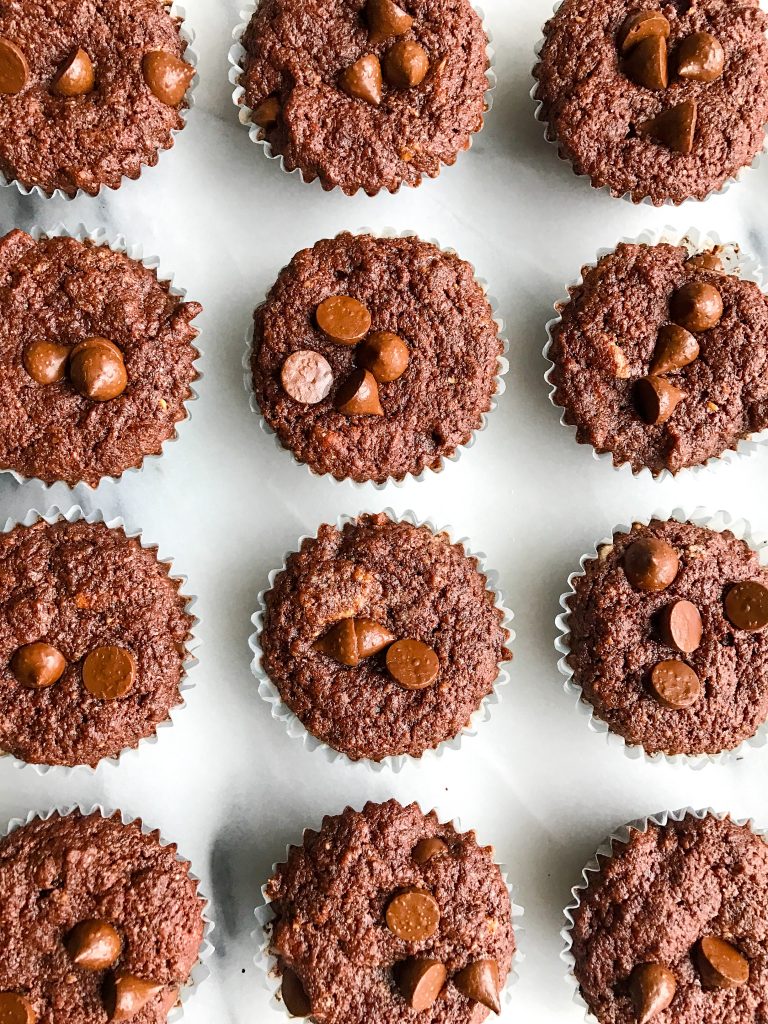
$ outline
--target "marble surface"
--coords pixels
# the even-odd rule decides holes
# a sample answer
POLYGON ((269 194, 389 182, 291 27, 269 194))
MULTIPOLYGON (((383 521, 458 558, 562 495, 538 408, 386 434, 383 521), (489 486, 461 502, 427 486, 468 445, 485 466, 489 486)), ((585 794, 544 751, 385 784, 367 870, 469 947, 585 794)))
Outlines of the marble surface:
POLYGON ((27 485, 0 476, 0 518, 72 501, 124 516, 171 555, 199 598, 201 657, 187 707, 158 743, 117 769, 44 777, 0 763, 0 819, 75 801, 113 804, 143 816, 179 842, 212 898, 216 949, 211 976, 187 1005, 188 1024, 278 1021, 257 981, 249 938, 253 907, 272 863, 321 815, 372 798, 416 799, 476 828, 509 867, 526 910, 521 977, 502 1020, 576 1022, 583 1019, 563 978, 559 932, 570 887, 605 834, 621 822, 668 807, 713 805, 768 825, 768 749, 752 751, 732 766, 693 771, 631 761, 589 731, 563 691, 553 649, 559 595, 581 554, 615 525, 666 507, 726 509, 768 531, 768 448, 736 464, 658 484, 596 462, 559 424, 543 382, 543 326, 564 286, 599 249, 648 228, 712 229, 768 261, 768 160, 724 196, 678 209, 638 208, 593 191, 544 143, 529 96, 532 49, 551 6, 549 0, 484 0, 495 44, 499 85, 485 130, 468 153, 436 180, 394 196, 344 198, 286 176, 250 142, 231 105, 226 56, 239 12, 232 0, 188 0, 188 19, 196 31, 201 80, 187 128, 156 169, 95 200, 41 202, 8 189, 0 191, 0 227, 85 223, 142 242, 206 310, 200 318, 203 378, 190 422, 162 460, 94 493, 27 485), (508 390, 474 449, 439 477, 382 492, 311 478, 261 433, 243 392, 241 360, 249 314, 294 251, 341 229, 363 226, 409 228, 457 248, 489 282, 507 324, 511 363, 508 390), (503 701, 479 735, 435 764, 410 767, 398 775, 330 764, 286 736, 259 699, 249 670, 247 641, 257 593, 298 537, 340 514, 390 506, 450 524, 500 571, 506 598, 516 614, 515 660, 503 701))

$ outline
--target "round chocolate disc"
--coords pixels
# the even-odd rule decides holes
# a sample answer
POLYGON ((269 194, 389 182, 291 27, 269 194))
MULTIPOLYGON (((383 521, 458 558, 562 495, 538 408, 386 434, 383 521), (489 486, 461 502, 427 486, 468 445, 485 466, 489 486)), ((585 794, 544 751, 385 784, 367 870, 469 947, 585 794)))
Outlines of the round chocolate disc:
POLYGON ((683 662, 675 660, 668 660, 659 663, 652 668, 650 681, 652 690, 659 703, 671 710, 681 710, 689 708, 700 699, 702 688, 699 678, 692 668, 683 662))
POLYGON ((764 628, 768 623, 768 587, 756 581, 743 581, 730 587, 725 598, 725 612, 728 619, 736 628, 748 631, 756 631, 764 628))

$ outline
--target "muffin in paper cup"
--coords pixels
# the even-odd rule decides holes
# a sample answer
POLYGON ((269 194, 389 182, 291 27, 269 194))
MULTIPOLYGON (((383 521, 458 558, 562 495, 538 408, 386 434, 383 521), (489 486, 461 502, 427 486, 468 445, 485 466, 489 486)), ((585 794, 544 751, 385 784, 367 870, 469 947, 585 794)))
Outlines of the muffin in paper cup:
MULTIPOLYGON (((245 337, 245 349, 242 362, 244 386, 251 410, 257 417, 259 425, 264 434, 272 439, 277 449, 288 453, 296 466, 302 467, 314 478, 329 479, 335 483, 342 483, 357 489, 371 486, 380 491, 391 485, 400 487, 410 480, 423 481, 433 474, 442 472, 449 463, 456 464, 464 453, 475 445, 478 435, 487 429, 489 416, 497 407, 499 400, 506 390, 505 378, 509 368, 508 352, 509 342, 505 335, 505 324, 498 311, 498 302, 488 291, 488 283, 474 272, 474 267, 465 260, 461 261, 472 267, 474 280, 483 293, 490 309, 491 317, 497 328, 497 337, 503 348, 497 359, 497 371, 494 377, 494 391, 491 396, 489 408, 481 415, 481 426, 472 431, 466 443, 458 445, 450 454, 443 455, 435 468, 425 467, 417 474, 409 472, 399 477, 391 476, 381 482, 371 480, 359 481, 349 476, 338 478, 327 472, 321 473, 307 463, 300 460, 293 451, 284 446, 278 435, 267 422, 262 412, 254 392, 252 362, 254 349, 255 319, 251 318, 245 337)), ((442 246, 437 239, 421 239, 417 232, 411 229, 399 230, 389 227, 374 229, 364 227, 350 232, 340 232, 337 238, 347 234, 357 237, 368 235, 376 239, 397 238, 415 238, 435 247, 442 253, 462 259, 454 248, 442 246)), ((267 295, 256 308, 256 312, 266 304, 267 295)), ((287 264, 279 272, 275 280, 287 269, 287 264)))
MULTIPOLYGON (((279 969, 277 956, 271 952, 271 935, 274 918, 268 893, 269 880, 261 888, 262 901, 255 910, 256 927, 251 936, 256 948, 254 960, 257 968, 260 989, 268 995, 271 1013, 270 1018, 277 1020, 277 1013, 284 1020, 288 1018, 288 1012, 281 994, 282 976, 279 969)), ((526 911, 515 901, 519 896, 518 887, 509 882, 509 869, 496 858, 494 849, 491 845, 494 865, 498 869, 509 896, 511 912, 511 921, 515 942, 515 949, 509 971, 499 993, 502 1008, 512 1004, 512 989, 519 980, 519 969, 526 957, 521 948, 521 935, 524 939, 525 932, 520 924, 526 911)), ((483 845, 475 836, 474 830, 465 828, 460 818, 452 818, 440 806, 425 813, 420 805, 415 802, 409 806, 415 806, 428 821, 434 821, 442 826, 449 825, 458 835, 468 834, 476 839, 479 846, 483 845)), ((292 849, 303 844, 305 837, 320 830, 320 826, 315 829, 305 828, 299 843, 287 845, 283 863, 287 863, 292 849)), ((280 864, 276 862, 271 866, 270 879, 274 877, 280 864)), ((346 807, 345 811, 354 811, 354 808, 346 807)), ((323 825, 329 816, 324 816, 323 825)), ((397 801, 389 801, 401 806, 397 801)))
POLYGON ((126 747, 113 757, 104 757, 94 766, 83 764, 72 766, 57 764, 51 765, 27 762, 9 753, 1 753, 15 768, 32 770, 38 775, 53 778, 69 778, 75 773, 94 775, 101 766, 108 765, 115 767, 128 759, 134 760, 138 757, 142 746, 156 744, 159 738, 158 733, 176 724, 177 715, 186 707, 186 696, 194 687, 194 682, 190 680, 189 673, 199 663, 195 653, 201 644, 196 632, 201 620, 193 613, 198 597, 181 594, 187 583, 187 576, 172 574, 173 560, 169 557, 160 554, 157 545, 146 543, 140 530, 128 528, 122 517, 107 519, 102 511, 85 512, 79 505, 63 510, 55 506, 43 513, 32 510, 20 520, 8 519, 0 525, 0 533, 6 534, 18 527, 30 527, 42 521, 52 525, 57 522, 103 524, 110 530, 120 530, 127 540, 137 540, 143 549, 155 553, 158 565, 164 569, 170 582, 175 586, 176 591, 184 601, 184 611, 191 619, 185 645, 179 685, 179 702, 171 708, 167 718, 156 724, 155 731, 148 735, 140 737, 130 747, 126 747))
MULTIPOLYGON (((327 182, 317 173, 303 172, 300 165, 288 170, 283 154, 274 151, 264 129, 257 125, 253 119, 254 111, 245 104, 245 89, 241 82, 244 71, 246 51, 242 44, 242 38, 259 5, 252 0, 239 12, 240 22, 232 32, 233 44, 228 55, 230 65, 229 82, 234 86, 232 100, 238 112, 238 120, 248 131, 250 140, 259 146, 268 160, 279 160, 279 165, 284 173, 298 176, 306 185, 318 181, 324 192, 338 189, 342 194, 355 195, 364 190, 361 184, 353 190, 345 190, 341 185, 327 182)), ((493 93, 497 84, 497 76, 494 68, 495 56, 491 34, 488 29, 484 14, 480 8, 471 3, 472 10, 479 16, 486 39, 486 53, 487 63, 485 74, 487 85, 483 98, 484 104, 483 114, 478 127, 468 135, 465 150, 471 149, 474 134, 479 133, 484 126, 486 116, 493 107, 493 93)), ((381 185, 375 190, 364 192, 371 198, 382 191, 397 193, 404 184, 417 188, 423 181, 424 176, 437 178, 443 166, 451 166, 460 157, 460 149, 449 163, 441 161, 433 173, 425 171, 412 183, 401 180, 393 187, 381 185)))
MULTIPOLYGON (((764 721, 752 736, 745 739, 733 748, 714 753, 676 754, 661 752, 650 754, 639 744, 631 744, 599 717, 576 679, 574 669, 569 665, 571 600, 576 596, 575 581, 584 576, 586 563, 600 560, 601 549, 612 547, 615 535, 631 533, 632 526, 621 524, 614 527, 606 537, 580 558, 580 569, 568 576, 569 589, 559 597, 559 604, 563 610, 556 618, 557 636, 554 647, 560 656, 557 669, 563 677, 565 692, 575 699, 575 707, 578 715, 585 720, 589 730, 604 737, 610 746, 622 749, 625 755, 632 760, 642 759, 653 764, 683 765, 698 770, 710 764, 727 764, 743 758, 748 749, 764 747, 768 741, 768 721, 764 721)), ((758 555, 761 566, 768 566, 768 549, 766 536, 754 533, 748 521, 744 519, 733 520, 729 513, 722 511, 711 514, 701 507, 689 513, 679 507, 670 511, 660 511, 648 517, 634 520, 635 524, 646 526, 652 521, 687 523, 719 533, 730 533, 737 541, 742 541, 758 555)), ((670 648, 669 658, 687 657, 670 648)))
MULTIPOLYGON (((42 811, 30 811, 25 818, 13 818, 0 832, 0 836, 4 838, 36 820, 46 821, 56 816, 65 818, 78 811, 83 817, 97 815, 105 819, 117 817, 123 826, 138 824, 143 835, 153 837, 161 847, 177 846, 164 836, 160 830, 151 828, 140 818, 117 809, 97 804, 90 806, 75 804, 55 807, 42 811)), ((185 1004, 191 999, 199 985, 209 977, 210 971, 207 962, 215 951, 210 938, 215 926, 207 911, 211 904, 209 898, 199 888, 200 879, 189 869, 186 874, 195 885, 198 897, 201 901, 201 916, 203 924, 203 933, 197 960, 186 982, 179 990, 176 1004, 170 1010, 167 1017, 168 1024, 174 1024, 183 1018, 185 1004)), ((190 865, 189 861, 176 850, 175 859, 178 863, 190 865)))
MULTIPOLYGON (((650 196, 641 194, 641 188, 635 194, 630 190, 622 192, 609 184, 597 185, 588 172, 578 170, 560 142, 555 130, 544 112, 544 103, 539 94, 540 84, 538 72, 542 54, 547 42, 547 36, 541 35, 534 49, 534 64, 532 73, 535 83, 530 92, 531 98, 535 105, 534 115, 536 120, 544 126, 544 140, 556 149, 559 159, 570 166, 574 176, 588 178, 594 191, 604 193, 613 198, 619 198, 634 205, 645 205, 654 207, 680 207, 686 204, 701 203, 714 196, 727 194, 733 184, 740 182, 747 176, 747 172, 761 167, 765 156, 768 151, 768 135, 764 136, 763 143, 750 162, 738 168, 734 173, 727 177, 719 187, 713 187, 706 195, 699 198, 692 196, 676 201, 669 197, 655 200, 650 196)), ((552 15, 556 16, 567 0, 557 0, 552 9, 552 15)), ((764 0, 759 0, 760 4, 764 7, 764 0)))
MULTIPOLYGON (((287 570, 289 558, 301 551, 305 543, 316 540, 317 534, 301 536, 295 550, 285 554, 281 568, 270 571, 267 588, 257 596, 258 609, 251 620, 255 628, 248 641, 252 654, 251 669, 258 683, 258 694, 271 708, 272 717, 283 725, 290 737, 301 740, 308 752, 318 750, 329 763, 339 762, 362 766, 377 773, 385 769, 398 773, 405 765, 442 757, 447 749, 459 751, 465 738, 475 736, 482 724, 490 719, 493 706, 501 701, 501 689, 509 680, 508 666, 512 656, 508 649, 514 643, 515 634, 511 627, 514 614, 505 606, 503 596, 498 587, 498 573, 485 567, 485 554, 470 550, 466 539, 452 540, 455 533, 451 527, 437 528, 433 522, 420 520, 411 510, 399 516, 390 507, 380 513, 394 523, 406 523, 418 528, 424 527, 437 537, 443 536, 450 545, 460 547, 469 561, 474 563, 477 571, 486 580, 486 593, 500 616, 499 623, 502 633, 506 633, 505 648, 510 657, 498 663, 497 675, 491 690, 472 714, 467 724, 455 735, 425 750, 417 757, 407 754, 390 755, 377 760, 364 757, 353 759, 312 734, 284 701, 276 684, 271 680, 263 666, 261 640, 267 609, 267 598, 279 576, 287 570)), ((374 514, 363 511, 354 516, 341 515, 333 526, 339 534, 346 525, 356 523, 361 517, 374 514)))
POLYGON ((765 295, 766 291, 765 270, 755 258, 744 252, 737 243, 724 243, 714 232, 702 232, 693 227, 684 232, 669 226, 658 232, 647 230, 636 237, 622 237, 615 246, 599 249, 594 263, 585 264, 578 279, 565 286, 566 297, 554 303, 557 316, 546 323, 547 340, 542 353, 548 366, 544 378, 549 390, 550 404, 560 411, 560 423, 569 433, 576 444, 589 446, 595 459, 617 471, 628 472, 638 478, 662 481, 675 478, 683 473, 697 475, 722 463, 732 464, 742 457, 754 455, 768 440, 768 428, 750 434, 742 438, 732 447, 700 463, 683 467, 674 474, 666 467, 655 474, 647 465, 634 470, 629 461, 615 462, 613 451, 598 451, 589 442, 578 440, 578 426, 567 421, 567 411, 555 401, 557 388, 553 378, 555 364, 551 358, 554 330, 563 321, 562 312, 580 293, 588 273, 596 268, 602 259, 615 253, 618 247, 623 244, 653 247, 664 244, 686 248, 691 256, 713 252, 719 257, 727 275, 755 283, 765 295))
MULTIPOLYGON (((107 190, 118 190, 126 179, 137 180, 146 168, 155 166, 162 154, 172 148, 174 139, 185 127, 189 112, 195 105, 194 92, 199 80, 197 70, 187 89, 181 106, 178 110, 179 115, 184 123, 181 127, 170 130, 170 140, 167 146, 158 148, 151 159, 142 163, 136 173, 123 173, 116 184, 102 183, 95 192, 88 191, 81 187, 70 193, 59 188, 49 191, 44 190, 40 185, 27 186, 0 171, 0 187, 15 187, 22 196, 33 196, 45 200, 56 198, 68 201, 81 196, 102 197, 107 190)), ((163 5, 168 8, 168 14, 175 22, 183 47, 182 53, 184 61, 196 70, 198 65, 198 56, 193 48, 195 33, 187 21, 185 8, 168 0, 162 0, 163 5)))
MULTIPOLYGON (((26 233, 36 241, 48 238, 69 238, 81 242, 88 242, 98 247, 105 247, 114 252, 122 254, 151 272, 158 282, 169 295, 182 301, 186 299, 187 291, 176 286, 174 274, 166 274, 157 256, 145 256, 141 243, 129 243, 123 235, 117 235, 111 238, 104 228, 89 230, 82 222, 72 231, 60 223, 51 228, 33 227, 26 233)), ((193 328, 195 332, 193 349, 194 355, 192 363, 195 375, 189 383, 187 396, 183 403, 184 417, 175 422, 173 433, 162 443, 160 453, 144 455, 138 465, 126 467, 119 476, 102 475, 96 484, 83 480, 70 484, 60 481, 47 482, 35 477, 29 477, 11 468, 0 467, 0 473, 7 473, 20 484, 33 480, 47 491, 61 482, 71 490, 81 487, 93 492, 104 480, 114 483, 127 473, 139 473, 147 463, 160 461, 168 446, 179 439, 179 431, 191 418, 190 404, 199 398, 196 386, 203 376, 196 364, 202 355, 198 343, 199 329, 193 328)))

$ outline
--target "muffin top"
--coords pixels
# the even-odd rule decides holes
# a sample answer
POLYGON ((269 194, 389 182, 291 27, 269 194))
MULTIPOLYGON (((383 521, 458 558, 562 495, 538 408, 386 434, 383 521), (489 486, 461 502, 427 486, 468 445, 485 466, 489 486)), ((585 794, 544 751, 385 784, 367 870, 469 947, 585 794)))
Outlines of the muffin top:
POLYGON ((144 549, 137 538, 128 538, 121 528, 108 529, 103 523, 59 521, 50 526, 43 520, 30 527, 18 526, 0 538, 0 748, 26 761, 51 765, 96 765, 101 758, 113 757, 153 733, 181 700, 179 687, 184 674, 185 646, 192 623, 178 580, 169 577, 169 565, 158 561, 155 548, 144 549))
POLYGON ((590 879, 572 927, 574 970, 583 997, 600 1024, 716 1024, 753 1024, 763 1018, 768 989, 768 929, 765 909, 768 904, 768 847, 749 828, 709 815, 702 819, 688 815, 681 821, 671 820, 663 827, 651 823, 644 833, 632 828, 628 843, 613 842, 613 854, 590 879))
POLYGON ((440 467, 442 461, 468 442, 490 408, 503 349, 490 306, 468 263, 415 237, 383 238, 345 233, 298 253, 282 272, 263 305, 256 309, 252 370, 254 392, 264 418, 286 448, 315 472, 356 480, 381 482, 440 467))
POLYGON ((319 177, 324 188, 340 187, 348 195, 363 189, 371 195, 384 188, 394 193, 402 183, 417 186, 425 174, 435 178, 442 164, 453 164, 459 152, 469 147, 471 135, 482 127, 488 81, 487 39, 480 18, 468 0, 360 0, 329 3, 324 0, 261 0, 242 38, 244 103, 253 110, 252 121, 260 126, 274 153, 281 154, 287 171, 299 168, 306 182, 319 177))
POLYGON ((548 134, 579 174, 589 175, 595 187, 608 186, 614 196, 629 195, 636 203, 648 197, 658 206, 668 199, 677 204, 689 198, 702 200, 751 162, 764 145, 768 108, 768 17, 756 0, 674 0, 660 3, 644 0, 566 0, 545 27, 545 42, 534 74, 538 81, 536 96, 542 102, 541 119, 548 121, 548 134))
POLYGON ((712 754, 735 747, 756 733, 768 716, 768 569, 761 566, 758 554, 728 531, 720 532, 686 523, 654 520, 647 526, 636 523, 628 533, 617 533, 573 582, 575 594, 569 599, 569 666, 597 716, 629 743, 642 745, 648 753, 712 754))
POLYGON ((3 1020, 45 1024, 102 1024, 108 1020, 130 1020, 138 1024, 160 1024, 165 1021, 198 958, 204 927, 202 912, 206 902, 197 895, 197 883, 189 877, 189 863, 177 860, 175 845, 161 846, 158 833, 143 834, 139 822, 123 825, 118 812, 110 818, 75 811, 67 815, 33 820, 0 841, 0 931, 4 937, 3 955, 0 959, 0 1014, 3 1020))
POLYGON ((415 757, 458 734, 492 689, 501 663, 512 656, 504 646, 509 636, 475 560, 443 533, 435 535, 430 529, 392 521, 386 514, 362 515, 339 530, 326 524, 291 557, 266 596, 266 615, 261 637, 262 667, 278 689, 283 700, 313 735, 353 759, 369 758, 376 761, 405 753, 415 757))
POLYGON ((163 443, 175 434, 175 424, 186 417, 184 404, 198 375, 192 363, 200 355, 191 343, 198 333, 190 324, 203 308, 169 293, 169 282, 159 282, 155 271, 109 247, 62 237, 35 239, 16 229, 0 240, 0 467, 51 483, 61 480, 72 486, 82 481, 95 487, 103 476, 119 476, 127 469, 140 465, 146 455, 160 453, 163 443))
POLYGON ((348 808, 342 814, 325 818, 320 832, 306 830, 302 846, 290 848, 287 863, 279 865, 266 890, 275 921, 271 927, 271 949, 282 977, 282 997, 287 1010, 327 1024, 396 1024, 415 1018, 434 1024, 479 1024, 493 1008, 499 1013, 499 999, 515 950, 509 895, 490 848, 478 846, 473 832, 457 833, 451 824, 440 824, 434 811, 425 816, 415 803, 403 808, 392 799, 384 804, 367 803, 361 813, 348 808))
POLYGON ((170 16, 166 0, 7 0, 0 7, 0 172, 28 188, 38 186, 48 193, 58 189, 71 196, 81 189, 94 196, 103 185, 117 189, 123 176, 137 179, 143 166, 156 164, 160 150, 173 146, 172 131, 183 129, 182 108, 195 69, 182 60, 186 44, 179 35, 180 20, 170 16))
POLYGON ((554 325, 547 355, 555 365, 549 375, 556 404, 564 408, 564 421, 577 427, 577 440, 612 455, 615 466, 628 462, 634 473, 647 468, 655 475, 697 465, 737 447, 739 441, 768 427, 768 300, 757 285, 726 271, 717 250, 691 255, 685 246, 624 244, 583 272, 583 283, 570 290, 571 300, 558 308, 562 318, 554 325))

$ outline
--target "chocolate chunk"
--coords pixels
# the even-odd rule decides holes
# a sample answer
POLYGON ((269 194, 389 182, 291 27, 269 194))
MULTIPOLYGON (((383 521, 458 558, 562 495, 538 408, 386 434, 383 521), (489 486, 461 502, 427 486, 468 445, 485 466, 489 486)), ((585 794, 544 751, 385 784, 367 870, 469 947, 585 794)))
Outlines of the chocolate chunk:
POLYGON ((736 628, 748 631, 757 631, 763 629, 768 623, 768 588, 759 582, 753 581, 743 581, 730 587, 725 598, 725 612, 728 619, 736 628))
POLYGON ((687 101, 663 111, 655 117, 640 123, 635 127, 639 135, 648 135, 674 152, 686 155, 692 153, 697 119, 698 109, 695 101, 687 101))
POLYGON ((85 659, 82 668, 83 683, 88 691, 94 696, 103 700, 112 700, 122 697, 129 692, 134 683, 136 674, 136 664, 133 654, 125 648, 114 646, 104 646, 91 651, 85 659))
POLYGON ((0 36, 0 95, 12 95, 20 93, 26 85, 30 76, 30 70, 24 53, 17 45, 8 39, 0 36))
POLYGON ((256 125, 265 129, 272 127, 277 123, 281 109, 280 101, 277 97, 271 96, 264 100, 253 110, 252 119, 256 125))
POLYGON ((67 938, 66 948, 74 963, 85 970, 94 971, 106 970, 114 965, 121 953, 122 941, 116 929, 109 922, 98 920, 88 920, 76 925, 67 938))
POLYGON ((701 695, 702 687, 698 676, 689 666, 682 662, 674 660, 668 660, 659 663, 653 667, 650 680, 653 692, 658 701, 665 707, 672 710, 681 710, 690 707, 698 701, 701 695))
POLYGON ((91 58, 85 50, 79 48, 71 54, 59 69, 52 82, 52 92, 64 97, 73 97, 87 94, 93 90, 95 82, 95 73, 91 58))
POLYGON ((334 295, 326 299, 316 308, 316 324, 329 340, 335 343, 350 346, 357 344, 371 329, 371 315, 367 308, 357 300, 347 295, 334 295))
POLYGON ((642 41, 631 50, 624 63, 624 72, 635 84, 651 90, 662 90, 667 88, 669 79, 668 72, 668 58, 667 41, 663 35, 652 35, 642 41))
POLYGON ((352 372, 341 385, 337 393, 335 403, 337 409, 346 415, 383 415, 383 411, 379 397, 378 386, 374 377, 369 371, 360 369, 352 372))
POLYGON ((169 106, 178 106, 183 100, 187 90, 195 74, 195 69, 174 55, 162 50, 148 51, 143 57, 142 66, 143 75, 148 88, 160 101, 169 106))
POLYGON ((426 688, 434 684, 438 677, 440 668, 439 660, 435 652, 427 645, 419 641, 405 639, 390 645, 386 655, 386 665, 390 674, 401 687, 411 690, 418 690, 426 688))
POLYGON ((282 967, 282 975, 281 994, 283 1003, 289 1014, 296 1017, 308 1017, 312 1011, 311 1004, 301 981, 294 971, 287 967, 282 967))
POLYGON ((647 537, 636 541, 628 547, 624 555, 624 570, 630 584, 637 589, 644 592, 660 592, 669 587, 676 577, 679 569, 679 558, 674 548, 664 541, 653 537, 647 537))
POLYGON ((666 39, 670 33, 670 24, 666 17, 658 10, 645 10, 634 13, 625 19, 619 34, 619 50, 624 54, 643 41, 654 36, 660 36, 666 39))
POLYGON ((104 338, 92 337, 77 345, 70 354, 69 373, 73 386, 82 396, 95 401, 109 401, 121 395, 127 386, 127 375, 122 353, 116 345, 104 338))
POLYGON ((432 1006, 440 993, 447 979, 447 972, 445 966, 437 960, 411 958, 395 966, 394 973, 398 989, 409 1007, 417 1012, 422 1012, 432 1006))
POLYGON ((723 314, 723 303, 721 294, 714 286, 704 281, 696 280, 687 283, 674 293, 670 302, 671 316, 677 324, 691 331, 702 332, 710 329, 718 324, 723 314))
POLYGON ((681 42, 677 54, 677 72, 679 76, 685 79, 699 82, 708 83, 715 81, 723 74, 725 62, 725 51, 717 38, 708 32, 698 32, 687 37, 681 42))
POLYGON ((66 668, 67 663, 64 657, 58 649, 44 642, 33 642, 17 649, 13 655, 10 665, 12 671, 18 682, 24 687, 30 689, 43 689, 55 684, 62 676, 66 668))
POLYGON ((677 985, 675 976, 668 968, 656 963, 647 963, 636 966, 630 977, 629 989, 637 1024, 648 1024, 659 1014, 669 1007, 675 996, 677 985))
POLYGON ((385 649, 395 640, 395 636, 374 620, 362 618, 353 619, 357 645, 357 651, 359 659, 368 658, 385 649))
POLYGON ((666 644, 681 653, 690 654, 700 646, 703 628, 700 612, 694 604, 685 600, 679 600, 671 603, 662 611, 659 622, 659 629, 661 637, 666 644))
POLYGON ((122 970, 117 970, 107 980, 104 991, 105 1006, 111 1023, 129 1020, 137 1015, 147 1004, 154 997, 163 990, 163 985, 153 981, 146 980, 122 970))
POLYGON ((370 39, 373 44, 381 43, 387 39, 402 35, 409 31, 413 24, 413 18, 391 0, 367 0, 365 8, 365 14, 368 26, 370 39))
POLYGON ((23 996, 16 993, 0 992, 0 1024, 35 1024, 37 1017, 30 1002, 23 996))
POLYGON ((642 419, 649 425, 657 425, 668 421, 674 413, 677 406, 686 395, 664 378, 655 376, 648 376, 637 381, 634 388, 634 398, 636 407, 642 419))
POLYGON ((688 330, 676 324, 666 324, 660 330, 649 373, 653 375, 664 374, 681 368, 693 362, 698 358, 700 350, 698 341, 688 330))
POLYGON ((413 859, 417 864, 422 865, 426 863, 434 857, 441 855, 447 852, 448 848, 445 842, 437 837, 428 837, 419 841, 413 849, 412 854, 413 859))
POLYGON ((340 77, 340 87, 350 97, 362 100, 374 106, 380 106, 383 88, 381 67, 379 59, 376 55, 369 54, 362 57, 352 65, 344 70, 340 77))
POLYGON ((377 382, 382 383, 392 382, 400 378, 407 368, 409 361, 409 348, 400 337, 392 333, 386 332, 376 332, 369 335, 361 345, 356 355, 359 365, 371 371, 377 382))
POLYGON ((300 403, 311 405, 319 403, 327 397, 333 384, 333 373, 330 364, 320 353, 310 350, 300 350, 289 355, 281 368, 281 381, 283 389, 294 400, 300 403))
POLYGON ((722 261, 716 250, 707 251, 695 254, 687 260, 688 265, 698 268, 722 274, 726 272, 722 261))
POLYGON ((38 383, 47 385, 61 381, 64 377, 66 364, 69 354, 69 349, 65 346, 42 340, 38 340, 31 343, 24 351, 22 358, 24 366, 28 374, 38 383))
POLYGON ((438 903, 430 893, 416 889, 408 889, 394 896, 387 906, 385 917, 387 926, 391 932, 401 939, 408 942, 420 942, 430 937, 438 929, 440 914, 438 903))
POLYGON ((457 989, 470 1000, 477 1002, 498 1014, 500 1013, 498 963, 492 959, 484 959, 470 964, 454 976, 452 980, 457 989))
POLYGON ((353 618, 347 618, 335 623, 326 634, 314 643, 314 649, 332 658, 339 663, 351 667, 357 666, 360 659, 357 635, 353 618))
POLYGON ((384 62, 384 72, 387 82, 393 87, 399 89, 406 89, 418 86, 425 78, 429 69, 429 59, 427 53, 421 45, 412 40, 403 40, 394 44, 387 52, 384 62))
POLYGON ((696 950, 699 969, 703 986, 708 989, 728 989, 740 987, 748 982, 750 972, 749 961, 730 943, 715 936, 705 936, 699 942, 696 950))

